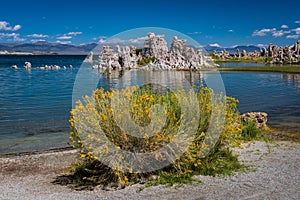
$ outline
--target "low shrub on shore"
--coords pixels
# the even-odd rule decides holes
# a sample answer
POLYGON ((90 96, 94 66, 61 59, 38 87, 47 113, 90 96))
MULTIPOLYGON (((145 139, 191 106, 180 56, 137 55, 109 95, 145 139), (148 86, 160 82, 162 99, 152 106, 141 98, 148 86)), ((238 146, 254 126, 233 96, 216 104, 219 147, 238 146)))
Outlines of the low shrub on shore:
POLYGON ((238 71, 263 72, 276 72, 293 73, 300 73, 300 67, 298 66, 288 65, 285 65, 281 66, 266 66, 256 67, 252 66, 246 67, 219 67, 218 69, 221 71, 238 71))
MULTIPOLYGON (((86 96, 83 102, 79 101, 71 113, 70 123, 73 130, 70 134, 70 140, 73 147, 80 149, 82 161, 73 168, 74 183, 95 185, 100 184, 104 185, 117 184, 121 187, 146 180, 148 185, 181 183, 194 182, 193 175, 206 175, 229 174, 244 167, 231 152, 229 147, 240 144, 242 136, 242 125, 237 108, 238 100, 218 94, 214 94, 213 90, 203 86, 197 89, 186 91, 174 91, 155 88, 152 84, 144 87, 129 87, 125 89, 105 91, 101 89, 95 90, 91 96, 86 96), (178 148, 183 144, 185 139, 189 141, 189 146, 180 156, 161 168, 150 172, 144 172, 134 171, 129 159, 115 157, 116 161, 109 160, 115 151, 121 150, 136 153, 143 153, 156 152, 172 142, 176 142, 178 148), (189 113, 195 112, 199 114, 200 118, 192 118, 189 122, 184 121, 182 103, 188 101, 193 93, 197 101, 195 103, 198 110, 189 110, 189 113), (134 137, 128 130, 134 129, 123 130, 120 126, 131 126, 129 122, 122 125, 124 118, 132 120, 141 127, 140 131, 141 137, 134 137), (156 132, 151 135, 145 131, 147 126, 152 123, 154 124, 156 132), (220 134, 209 134, 211 124, 219 128, 220 134), (118 103, 119 107, 113 106, 113 99, 115 95, 122 97, 118 103), (160 113, 166 117, 165 121, 161 122, 161 117, 156 117, 160 113), (191 135, 192 128, 196 123, 196 134, 191 135), (187 123, 185 130, 181 129, 181 123, 187 123), (115 150, 110 147, 108 143, 113 143, 115 150), (118 159, 123 159, 124 163, 117 162, 118 159), (223 115, 219 120, 215 115, 223 115), (102 138, 103 132, 106 139, 102 138), (121 107, 127 108, 123 111, 121 107), (212 149, 208 148, 213 145, 212 149), (213 137, 217 135, 217 139, 213 137)), ((156 160, 169 159, 159 154, 155 155, 156 160)), ((176 150, 171 148, 170 151, 176 150)))
POLYGON ((157 59, 155 57, 151 57, 147 58, 147 57, 140 60, 137 62, 138 66, 143 66, 149 64, 151 62, 153 62, 157 59))
POLYGON ((240 57, 235 57, 225 58, 221 58, 216 54, 212 52, 209 52, 208 55, 212 57, 216 62, 237 62, 250 63, 254 62, 255 63, 267 63, 271 61, 272 61, 273 58, 271 57, 261 57, 263 56, 255 57, 248 56, 240 57))
POLYGON ((258 127, 257 127, 255 122, 249 118, 244 122, 242 124, 243 126, 242 131, 242 136, 245 140, 249 140, 258 139, 260 136, 260 131, 258 127))

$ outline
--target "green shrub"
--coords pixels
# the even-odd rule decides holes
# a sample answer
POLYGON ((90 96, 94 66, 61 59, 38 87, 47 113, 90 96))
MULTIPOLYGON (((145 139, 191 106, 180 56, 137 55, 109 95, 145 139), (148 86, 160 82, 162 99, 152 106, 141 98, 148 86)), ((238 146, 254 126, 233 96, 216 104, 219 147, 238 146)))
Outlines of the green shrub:
POLYGON ((151 62, 152 61, 153 62, 157 59, 154 57, 150 57, 148 58, 144 58, 140 60, 137 62, 138 66, 142 66, 147 64, 151 62))
POLYGON ((273 57, 269 56, 268 55, 265 59, 265 62, 269 62, 273 60, 273 57))
POLYGON ((250 140, 257 139, 261 136, 260 133, 260 131, 258 127, 257 129, 256 123, 252 120, 249 118, 247 118, 242 124, 242 138, 246 140, 250 140))
POLYGON ((139 54, 143 55, 143 49, 141 48, 137 48, 136 51, 136 56, 140 55, 139 54))
POLYGON ((208 55, 210 56, 215 60, 219 60, 220 58, 218 55, 212 52, 209 52, 208 55))
MULTIPOLYGON (((70 134, 70 141, 74 148, 80 149, 80 156, 84 161, 82 165, 77 166, 79 170, 74 170, 74 176, 80 177, 77 181, 88 181, 93 184, 107 184, 109 181, 118 183, 123 186, 134 183, 142 178, 148 178, 152 175, 156 175, 159 177, 153 182, 160 183, 185 183, 191 181, 191 177, 196 174, 214 175, 219 174, 227 174, 243 167, 231 153, 227 148, 232 145, 238 145, 241 131, 241 125, 237 108, 238 101, 233 98, 214 94, 213 90, 202 86, 195 92, 199 109, 200 116, 199 121, 189 121, 192 124, 196 123, 198 128, 197 133, 193 137, 188 136, 189 129, 185 130, 178 136, 179 127, 183 120, 180 105, 177 99, 184 99, 189 98, 189 93, 195 91, 177 91, 176 94, 170 90, 162 91, 156 89, 151 85, 142 88, 134 87, 129 87, 125 89, 105 91, 102 89, 98 89, 93 92, 92 96, 86 96, 83 102, 78 102, 76 107, 71 112, 71 116, 70 120, 72 131, 70 134), (146 174, 131 171, 131 163, 126 163, 120 167, 119 163, 112 167, 105 167, 102 162, 110 153, 106 144, 96 135, 99 128, 104 132, 106 137, 118 148, 124 150, 138 153, 151 152, 159 149, 174 141, 179 145, 184 142, 182 138, 188 139, 190 144, 185 152, 178 158, 162 169, 146 174), (129 110, 130 116, 135 123, 142 127, 147 126, 152 119, 154 123, 160 124, 155 120, 160 120, 151 115, 151 106, 158 104, 163 106, 163 111, 167 117, 165 123, 157 130, 161 130, 150 137, 147 132, 141 132, 142 138, 134 137, 129 133, 120 129, 115 121, 121 118, 127 117, 121 111, 119 115, 114 115, 113 108, 111 102, 114 95, 119 95, 123 97, 119 103, 121 106, 129 103, 129 110), (207 156, 203 156, 203 154, 214 140, 213 136, 208 134, 208 128, 211 122, 212 110, 220 115, 225 107, 225 120, 213 149, 207 156), (88 138, 101 144, 103 148, 100 153, 91 146, 87 148, 81 139, 81 135, 77 130, 81 127, 86 127, 88 138)), ((216 118, 214 118, 214 126, 221 126, 216 118)), ((158 159, 162 155, 157 155, 158 159)), ((197 112, 193 110, 190 112, 197 112)))

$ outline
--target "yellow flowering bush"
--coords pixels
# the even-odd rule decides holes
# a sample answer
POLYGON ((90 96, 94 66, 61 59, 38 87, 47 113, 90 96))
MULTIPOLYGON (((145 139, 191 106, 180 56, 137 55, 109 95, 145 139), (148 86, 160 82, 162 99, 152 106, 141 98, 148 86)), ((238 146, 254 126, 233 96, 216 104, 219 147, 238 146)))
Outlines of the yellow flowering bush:
MULTIPOLYGON (((213 90, 203 86, 192 91, 176 91, 176 93, 171 90, 157 88, 152 85, 148 85, 141 88, 135 86, 126 88, 121 90, 113 90, 105 91, 102 89, 96 89, 91 96, 85 96, 83 101, 78 101, 76 106, 71 112, 70 122, 72 129, 70 136, 70 142, 73 147, 80 149, 80 157, 93 165, 102 166, 114 151, 123 150, 128 152, 141 153, 154 152, 160 149, 174 141, 180 145, 181 139, 185 137, 178 137, 176 135, 180 134, 185 135, 189 130, 178 133, 183 119, 179 98, 185 98, 189 92, 195 93, 199 110, 199 121, 193 121, 189 123, 196 123, 198 128, 196 134, 192 137, 186 137, 191 140, 190 144, 186 151, 164 168, 152 173, 169 172, 173 175, 180 176, 199 174, 209 162, 206 157, 210 157, 221 149, 232 145, 239 144, 239 140, 241 131, 241 124, 237 107, 238 101, 233 98, 214 94, 213 90), (132 135, 129 128, 124 130, 122 127, 130 126, 124 119, 130 120, 140 127, 139 132, 139 137, 132 135), (216 126, 220 126, 220 133, 216 134, 209 134, 209 129, 211 122, 216 126), (150 134, 147 128, 150 124, 154 124, 153 127, 154 133, 150 134), (116 95, 121 98, 116 107, 113 98, 116 95), (215 114, 224 116, 220 121, 214 116, 215 114), (104 132, 105 139, 98 134, 104 132), (110 144, 113 144, 115 150, 112 150, 110 144), (162 113, 163 118, 156 113, 162 113), (212 143, 213 149, 208 148, 212 143), (119 108, 126 107, 125 111, 119 108), (208 155, 204 150, 209 150, 208 155)), ((110 161, 110 167, 106 172, 111 179, 117 181, 122 185, 127 185, 141 176, 142 172, 136 172, 132 170, 130 161, 122 165, 117 162, 110 161)), ((159 159, 163 156, 158 153, 156 158, 159 159)), ((98 179, 97 182, 104 182, 98 179)))

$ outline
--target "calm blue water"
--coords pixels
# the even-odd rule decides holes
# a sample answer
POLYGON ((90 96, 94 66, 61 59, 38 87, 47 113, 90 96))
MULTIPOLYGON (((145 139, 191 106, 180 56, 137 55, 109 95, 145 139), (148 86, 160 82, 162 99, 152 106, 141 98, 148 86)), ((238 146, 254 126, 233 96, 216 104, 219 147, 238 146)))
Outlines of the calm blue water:
MULTIPOLYGON (((0 56, 0 153, 37 150, 62 147, 68 146, 68 141, 69 123, 68 125, 69 113, 72 107, 72 95, 73 87, 77 72, 84 58, 83 56, 0 56), (54 71, 40 71, 34 67, 45 65, 56 64, 62 66, 72 64, 74 68, 70 69, 54 71), (31 61, 33 68, 31 71, 25 71, 22 67, 25 61, 31 61), (18 65, 19 69, 15 71, 9 67, 14 64, 18 65)), ((238 98, 240 102, 239 109, 242 112, 253 111, 266 111, 269 115, 269 123, 272 127, 283 128, 287 128, 300 132, 300 74, 265 73, 261 72, 222 72, 221 74, 226 88, 227 95, 238 98)), ((98 86, 108 88, 117 85, 120 76, 104 77, 98 72, 93 70, 89 67, 85 70, 86 78, 82 82, 89 84, 90 79, 100 79, 98 86)), ((185 77, 196 84, 201 82, 201 77, 215 72, 199 72, 195 73, 185 72, 175 72, 178 73, 183 73, 185 77)), ((134 71, 136 80, 131 80, 132 83, 144 78, 145 72, 139 71, 134 71)))
POLYGON ((74 56, 0 56, 0 152, 23 151, 34 149, 45 149, 66 146, 68 137, 69 126, 68 125, 69 111, 72 106, 71 102, 73 85, 77 70, 85 57, 74 56), (69 66, 71 63, 75 69, 70 69, 55 71, 43 71, 34 69, 35 67, 45 65, 56 64, 62 66, 64 65, 69 66), (33 70, 29 71, 24 71, 23 66, 25 61, 31 61, 33 70), (15 63, 19 68, 18 70, 13 70, 9 67, 15 63))

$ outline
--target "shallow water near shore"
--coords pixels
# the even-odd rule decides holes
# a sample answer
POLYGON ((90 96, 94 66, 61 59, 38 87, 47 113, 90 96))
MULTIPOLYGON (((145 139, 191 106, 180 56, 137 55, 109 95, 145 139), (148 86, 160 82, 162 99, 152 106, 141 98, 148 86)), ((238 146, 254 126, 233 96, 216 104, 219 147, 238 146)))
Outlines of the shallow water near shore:
MULTIPOLYGON (((55 56, 0 56, 0 154, 11 152, 30 151, 64 147, 68 145, 68 137, 69 127, 68 120, 70 115, 69 112, 72 107, 72 95, 73 87, 77 72, 82 63, 84 56, 55 56), (46 65, 60 65, 61 67, 65 65, 67 69, 54 70, 48 71, 34 69, 35 67, 46 65), (24 71, 23 66, 25 61, 30 61, 33 66, 32 71, 24 71), (16 71, 10 68, 15 64, 20 68, 16 71), (68 68, 69 65, 73 65, 73 69, 68 68)), ((239 99, 240 103, 238 107, 240 112, 257 111, 263 111, 269 114, 269 124, 271 127, 300 132, 300 74, 271 73, 261 72, 221 72, 227 95, 232 96, 239 99)), ((115 86, 118 82, 121 75, 119 74, 108 77, 102 75, 97 71, 87 68, 86 71, 86 80, 93 78, 99 79, 98 86, 107 89, 115 86)), ((198 85, 203 81, 203 77, 215 72, 175 72, 182 73, 188 81, 198 85)), ((133 85, 142 80, 146 72, 140 71, 134 71, 130 73, 135 73, 136 80, 130 80, 129 83, 133 85)))

